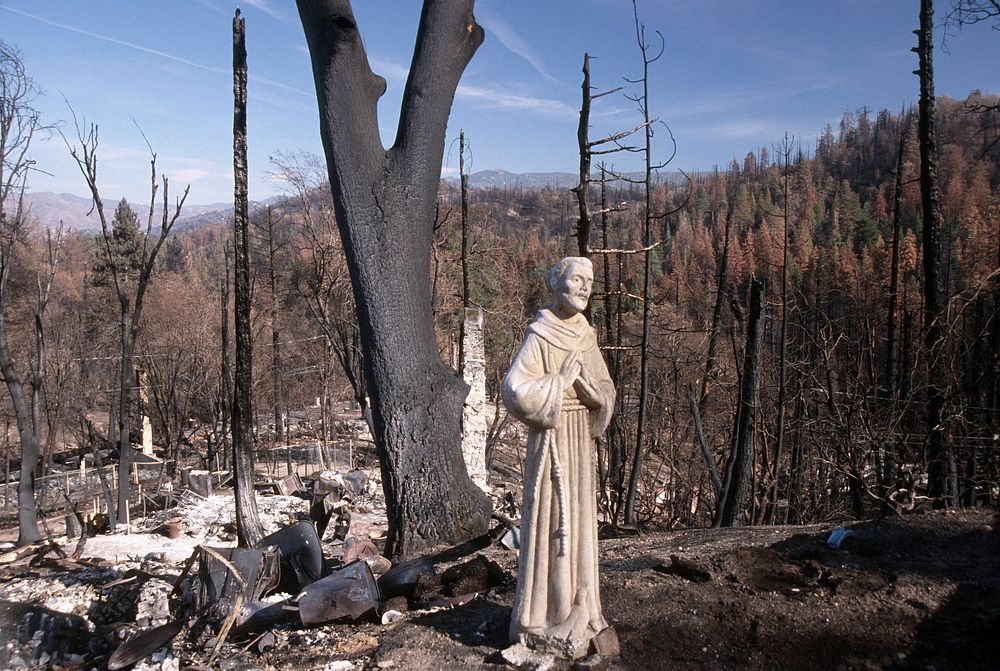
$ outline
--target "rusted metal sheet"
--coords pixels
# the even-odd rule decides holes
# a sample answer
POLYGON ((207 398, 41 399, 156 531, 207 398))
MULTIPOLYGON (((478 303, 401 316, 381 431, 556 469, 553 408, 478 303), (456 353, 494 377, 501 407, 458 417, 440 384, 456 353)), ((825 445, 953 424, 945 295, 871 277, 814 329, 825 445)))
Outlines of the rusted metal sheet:
POLYGON ((298 599, 299 615, 302 622, 307 625, 317 625, 345 618, 356 619, 377 607, 379 600, 378 588, 371 570, 364 561, 359 560, 347 565, 328 576, 306 587, 298 599))

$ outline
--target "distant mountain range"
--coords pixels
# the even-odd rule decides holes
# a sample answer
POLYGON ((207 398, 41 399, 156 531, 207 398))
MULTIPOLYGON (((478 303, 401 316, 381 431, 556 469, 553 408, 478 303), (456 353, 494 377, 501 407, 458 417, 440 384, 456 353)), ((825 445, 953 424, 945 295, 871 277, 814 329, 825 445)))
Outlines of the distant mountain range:
MULTIPOLYGON (((82 232, 96 232, 100 230, 100 222, 95 211, 91 212, 91 199, 66 193, 34 192, 24 195, 32 214, 42 227, 55 228, 62 220, 64 228, 82 232)), ((504 170, 486 170, 472 173, 469 178, 470 189, 501 188, 534 190, 548 187, 558 189, 569 189, 577 184, 578 175, 566 172, 541 172, 515 173, 504 170)), ((232 218, 233 204, 220 202, 208 204, 185 204, 181 215, 176 224, 176 230, 195 228, 208 224, 226 222, 232 218)), ((149 205, 132 202, 132 206, 142 223, 146 221, 149 205)), ((109 225, 118 201, 105 201, 104 206, 109 225)), ((274 196, 263 201, 251 203, 251 211, 255 206, 279 203, 284 196, 274 196)), ((160 212, 157 208, 154 228, 158 227, 160 212)), ((459 179, 447 176, 448 183, 457 184, 459 179)), ((639 173, 628 173, 629 177, 640 178, 639 173)))
MULTIPOLYGON (((100 221, 96 212, 92 210, 92 200, 66 193, 33 192, 25 194, 25 200, 30 209, 32 215, 42 227, 56 228, 61 220, 65 229, 74 231, 95 233, 100 230, 100 221)), ((210 223, 223 222, 231 217, 233 209, 232 204, 226 203, 200 204, 185 204, 181 215, 175 225, 177 229, 194 228, 210 223)), ((144 226, 148 213, 148 203, 142 205, 131 201, 132 208, 139 217, 140 225, 144 226)), ((109 226, 118 201, 106 201, 103 205, 109 226)), ((154 215, 153 227, 157 229, 161 221, 161 212, 158 207, 154 215)))

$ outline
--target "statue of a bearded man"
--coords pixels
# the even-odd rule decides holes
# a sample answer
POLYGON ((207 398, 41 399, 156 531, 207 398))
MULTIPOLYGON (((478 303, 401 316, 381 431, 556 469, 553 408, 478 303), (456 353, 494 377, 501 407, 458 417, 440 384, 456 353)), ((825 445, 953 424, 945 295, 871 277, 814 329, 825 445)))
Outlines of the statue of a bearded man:
POLYGON ((511 640, 534 649, 572 659, 585 655, 592 639, 602 632, 601 639, 615 636, 602 614, 599 591, 595 466, 596 438, 606 430, 615 402, 615 389, 597 344, 596 335, 583 313, 590 297, 594 272, 589 258, 566 257, 551 267, 548 283, 553 297, 550 308, 541 310, 530 326, 502 386, 502 401, 511 414, 530 428, 526 456, 518 578, 510 630, 511 640))

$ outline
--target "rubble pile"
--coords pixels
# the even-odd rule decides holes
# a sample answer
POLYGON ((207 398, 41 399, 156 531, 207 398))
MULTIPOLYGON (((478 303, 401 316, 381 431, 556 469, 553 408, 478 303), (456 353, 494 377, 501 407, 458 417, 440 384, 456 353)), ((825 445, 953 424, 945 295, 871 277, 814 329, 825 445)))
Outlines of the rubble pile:
MULTIPOLYGON (((231 492, 214 493, 208 497, 190 496, 182 497, 177 506, 154 512, 135 524, 137 532, 155 532, 175 523, 179 525, 181 533, 199 542, 222 543, 235 541, 235 499, 231 492)), ((303 499, 295 496, 258 495, 258 507, 260 519, 266 533, 271 533, 299 519, 308 519, 308 505, 303 499)))
POLYGON ((259 515, 267 535, 255 548, 235 548, 235 508, 233 492, 219 489, 205 497, 189 489, 170 494, 167 507, 134 520, 129 530, 86 539, 81 559, 71 559, 51 544, 0 569, 0 670, 27 666, 133 668, 148 671, 171 671, 194 664, 222 668, 268 667, 254 659, 295 649, 303 641, 325 641, 326 664, 347 669, 355 664, 339 655, 361 661, 378 647, 378 637, 337 629, 340 622, 353 622, 378 628, 465 604, 514 581, 511 573, 480 554, 472 558, 425 557, 395 566, 381 553, 386 530, 386 513, 376 471, 323 471, 303 480, 295 475, 257 486, 259 515))

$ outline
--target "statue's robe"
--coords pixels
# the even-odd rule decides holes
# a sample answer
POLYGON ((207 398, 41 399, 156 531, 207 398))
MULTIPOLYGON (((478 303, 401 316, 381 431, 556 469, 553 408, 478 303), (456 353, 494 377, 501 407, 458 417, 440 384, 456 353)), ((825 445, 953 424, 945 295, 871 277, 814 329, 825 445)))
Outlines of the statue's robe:
POLYGON ((504 381, 501 398, 510 413, 530 428, 526 454, 518 577, 510 631, 512 641, 550 650, 571 658, 585 654, 591 638, 608 626, 603 616, 599 596, 596 487, 595 480, 595 438, 606 430, 615 401, 615 389, 597 344, 595 332, 581 313, 564 321, 545 308, 528 329, 520 349, 504 381), (588 407, 581 401, 574 383, 566 388, 559 373, 566 356, 577 350, 599 399, 588 407))

